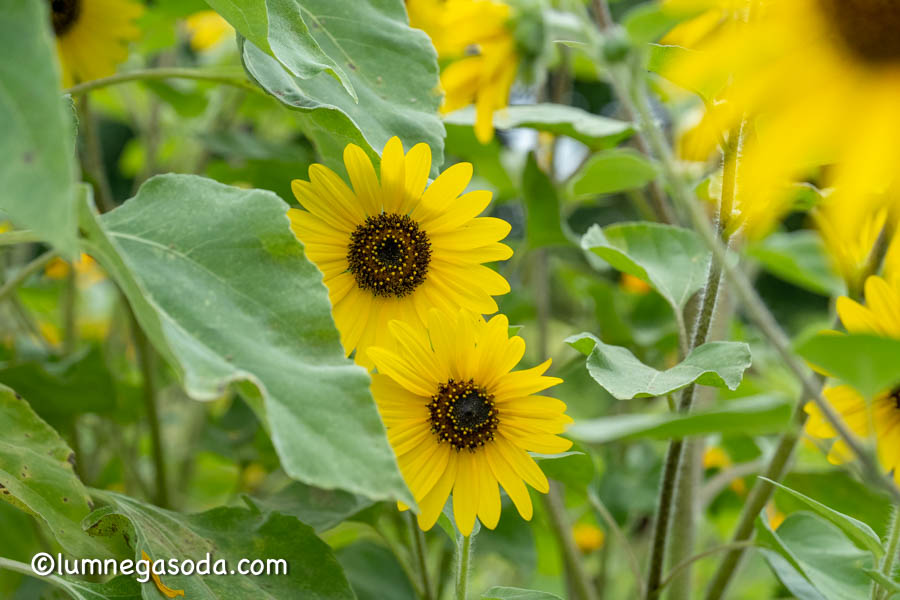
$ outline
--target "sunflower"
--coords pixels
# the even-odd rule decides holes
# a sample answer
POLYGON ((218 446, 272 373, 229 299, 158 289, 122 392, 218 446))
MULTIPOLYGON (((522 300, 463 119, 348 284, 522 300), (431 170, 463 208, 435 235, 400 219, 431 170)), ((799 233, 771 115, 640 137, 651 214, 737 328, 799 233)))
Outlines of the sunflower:
POLYGON ((334 318, 348 356, 355 348, 357 362, 367 367, 372 365, 364 350, 372 345, 391 346, 387 323, 396 318, 423 327, 429 308, 438 307, 451 311, 463 307, 478 313, 490 314, 499 310, 492 296, 510 292, 506 279, 481 263, 508 259, 513 251, 499 242, 511 231, 508 222, 492 217, 476 217, 490 204, 491 192, 479 191, 464 192, 472 176, 472 164, 456 163, 426 186, 431 163, 431 149, 425 144, 417 144, 405 155, 399 138, 390 138, 383 151, 379 179, 364 150, 350 143, 344 150, 344 161, 353 189, 331 170, 316 163, 309 168, 310 181, 294 180, 291 187, 298 201, 306 210, 291 209, 288 213, 296 236, 304 243, 308 257, 322 270, 333 307, 334 318))
POLYGON ((501 507, 498 483, 506 490, 523 519, 531 519, 533 506, 524 481, 543 494, 548 491, 548 480, 528 452, 556 453, 566 451, 572 443, 558 436, 571 421, 561 400, 535 394, 563 381, 557 378, 544 376, 551 360, 528 370, 512 371, 522 357, 526 346, 521 337, 509 337, 507 317, 499 314, 488 321, 463 309, 454 314, 433 309, 428 315, 426 328, 399 321, 390 322, 390 331, 396 342, 396 350, 374 347, 368 351, 378 369, 372 380, 372 392, 385 424, 403 476, 419 506, 418 523, 426 531, 434 525, 452 490, 454 518, 461 534, 470 535, 477 515, 483 525, 492 529, 498 524, 501 507))
POLYGON ((195 51, 200 52, 212 49, 230 37, 234 35, 234 28, 222 17, 211 9, 190 14, 185 20, 185 26, 189 35, 191 48, 195 51))
POLYGON ((138 38, 139 30, 132 22, 143 13, 143 5, 127 0, 48 0, 57 45, 57 50, 62 68, 63 87, 69 87, 75 83, 105 77, 113 74, 117 65, 127 58, 127 42, 138 38))
MULTIPOLYGON (((824 397, 843 418, 849 428, 860 437, 875 437, 879 460, 886 471, 893 471, 895 481, 900 482, 900 402, 900 387, 883 391, 870 402, 849 385, 839 385, 825 388, 824 397)), ((894 274, 888 273, 890 281, 877 276, 871 276, 866 280, 865 287, 866 307, 844 296, 838 299, 837 308, 843 325, 850 333, 866 333, 900 339, 900 279, 894 274)), ((837 434, 814 403, 809 402, 804 409, 810 416, 807 426, 807 433, 815 438, 828 439, 835 438, 837 434)), ((851 459, 853 455, 843 440, 839 439, 832 444, 828 457, 830 463, 839 464, 851 459)))
POLYGON ((804 177, 817 165, 834 164, 828 183, 834 187, 835 202, 869 203, 866 210, 873 213, 893 196, 882 192, 898 186, 896 165, 900 162, 900 110, 900 35, 900 4, 892 0, 757 0, 737 3, 733 0, 669 0, 666 5, 677 10, 702 5, 719 12, 725 21, 707 22, 702 36, 695 36, 693 50, 672 61, 664 74, 694 90, 706 90, 719 132, 733 131, 741 120, 748 118, 753 126, 744 149, 742 175, 743 196, 762 206, 758 217, 773 220, 790 206, 783 199, 786 182, 804 177), (737 5, 748 9, 735 11, 737 5))
POLYGON ((485 144, 493 138, 493 112, 507 106, 510 91, 518 69, 517 45, 510 24, 511 10, 508 5, 492 0, 406 0, 411 26, 422 29, 431 37, 443 66, 440 81, 445 93, 441 111, 446 114, 474 103, 476 107, 475 133, 478 140, 485 144))

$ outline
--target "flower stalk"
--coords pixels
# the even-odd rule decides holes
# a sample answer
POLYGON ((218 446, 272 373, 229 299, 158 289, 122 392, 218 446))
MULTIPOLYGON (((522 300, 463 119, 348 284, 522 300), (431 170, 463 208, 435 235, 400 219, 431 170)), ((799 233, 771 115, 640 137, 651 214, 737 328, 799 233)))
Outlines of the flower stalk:
POLYGON ((471 535, 467 536, 457 533, 457 546, 458 550, 457 559, 456 592, 456 600, 467 600, 468 582, 471 558, 470 559, 472 538, 475 536, 474 531, 471 535))
MULTIPOLYGON (((880 565, 879 570, 886 578, 891 579, 900 546, 900 506, 895 505, 892 511, 890 531, 885 550, 885 554, 880 565)), ((873 583, 872 594, 871 596, 872 600, 884 600, 890 596, 890 591, 883 589, 878 583, 873 583)))

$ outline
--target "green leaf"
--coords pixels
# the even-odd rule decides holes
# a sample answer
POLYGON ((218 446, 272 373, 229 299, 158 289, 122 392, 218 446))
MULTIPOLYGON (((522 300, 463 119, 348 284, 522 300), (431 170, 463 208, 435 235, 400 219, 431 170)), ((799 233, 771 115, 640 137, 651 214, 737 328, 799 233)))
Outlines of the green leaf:
MULTIPOLYGON (((495 129, 504 130, 522 127, 570 137, 581 142, 594 150, 599 150, 614 147, 635 133, 634 126, 630 123, 593 114, 576 107, 559 104, 546 103, 531 105, 513 105, 494 113, 493 121, 495 129)), ((470 106, 445 116, 445 123, 472 127, 475 123, 475 106, 470 106)))
MULTIPOLYGON (((833 525, 810 513, 801 512, 790 515, 774 532, 760 519, 757 528, 757 543, 777 553, 802 574, 821 596, 828 600, 857 600, 868 596, 870 581, 863 570, 874 566, 871 554, 856 547, 833 525)), ((813 598, 806 587, 804 598, 813 598)))
POLYGON ((9 0, 4 3, 0 27, 0 104, 0 179, 0 219, 7 218, 18 228, 31 229, 66 256, 74 256, 76 249, 77 214, 74 198, 74 152, 72 142, 72 126, 65 102, 60 97, 60 74, 56 62, 55 42, 49 26, 48 3, 31 0, 9 0))
POLYGON ((231 383, 242 382, 259 392, 265 420, 284 469, 291 477, 322 488, 339 488, 377 499, 400 499, 411 503, 368 388, 369 376, 345 357, 330 312, 330 303, 318 269, 304 258, 303 248, 289 228, 285 203, 271 192, 233 188, 193 175, 163 175, 147 181, 134 198, 99 219, 85 206, 82 222, 87 252, 99 260, 122 287, 141 325, 159 352, 170 362, 191 398, 210 400, 219 397, 231 383))
POLYGON ((835 274, 826 255, 823 242, 817 233, 807 230, 788 233, 775 233, 754 244, 750 244, 746 250, 748 255, 758 260, 767 271, 788 282, 812 292, 827 296, 838 296, 846 293, 846 288, 841 278, 835 274))
POLYGON ((690 299, 705 283, 711 254, 695 232, 674 226, 643 222, 614 224, 601 229, 598 225, 592 226, 583 237, 581 242, 584 249, 592 251, 618 270, 632 275, 649 284, 667 300, 672 307, 677 320, 681 322, 683 309, 690 299))
POLYGON ((533 154, 529 154, 523 173, 522 192, 527 213, 526 218, 526 237, 531 248, 537 248, 551 246, 571 245, 562 228, 562 222, 558 197, 552 181, 538 166, 533 154))
POLYGON ((208 4, 227 20, 238 32, 258 47, 277 60, 294 76, 301 80, 310 79, 324 71, 333 76, 353 99, 358 101, 352 82, 338 63, 325 53, 309 30, 304 18, 310 18, 303 2, 295 0, 207 0, 208 4))
POLYGON ((53 584, 65 590, 75 600, 140 600, 142 596, 140 583, 132 576, 122 575, 103 583, 92 583, 68 577, 63 577, 55 575, 51 575, 46 577, 53 584))
POLYGON ((531 453, 532 458, 538 461, 540 467, 548 477, 559 481, 576 489, 582 489, 590 483, 594 475, 594 464, 589 454, 581 451, 570 451, 553 455, 546 454, 531 453))
POLYGON ((832 332, 818 334, 798 344, 796 350, 799 355, 830 374, 855 388, 866 397, 871 399, 900 382, 900 363, 897 359, 900 354, 900 340, 865 334, 840 334, 832 332))
MULTIPOLYGON (((224 559, 229 570, 234 569, 235 573, 225 577, 218 575, 161 575, 162 582, 170 588, 184 590, 185 598, 219 600, 246 598, 284 598, 293 597, 352 600, 354 596, 340 566, 328 546, 316 536, 312 529, 294 517, 275 513, 262 513, 239 508, 221 507, 202 513, 185 515, 162 509, 113 492, 94 490, 92 495, 108 504, 89 515, 84 522, 85 529, 99 534, 118 536, 128 533, 135 560, 140 560, 145 551, 153 561, 173 559, 201 561, 210 553, 212 562, 224 559), (238 562, 243 558, 254 560, 281 559, 287 562, 287 573, 254 576, 237 574, 238 562)), ((144 590, 156 590, 153 581, 143 584, 144 590)))
POLYGON ((25 400, 8 387, 0 385, 0 418, 3 434, 0 438, 0 498, 42 519, 67 553, 80 557, 102 558, 112 556, 106 546, 84 533, 79 524, 93 507, 86 490, 73 470, 74 454, 57 432, 35 414, 25 400))
POLYGON ((696 411, 688 415, 672 414, 633 414, 578 421, 567 430, 567 436, 585 443, 600 444, 618 440, 643 439, 668 439, 710 434, 732 435, 737 434, 759 434, 779 432, 787 429, 792 409, 791 403, 784 399, 770 396, 756 396, 728 402, 720 407, 709 410, 696 411))
POLYGON ((645 44, 657 40, 670 30, 688 17, 691 13, 677 12, 656 2, 646 2, 635 7, 628 12, 623 19, 623 24, 631 40, 637 44, 645 44))
POLYGON ((509 587, 494 586, 481 595, 481 600, 562 600, 557 595, 545 592, 509 587))
POLYGON ((382 600, 388 598, 392 600, 417 600, 418 597, 412 587, 406 574, 394 554, 388 549, 370 540, 363 539, 337 551, 337 558, 343 567, 358 600, 382 600))
POLYGON ((625 148, 602 151, 596 154, 573 176, 571 187, 573 194, 580 197, 614 193, 641 188, 656 178, 658 171, 654 164, 637 151, 625 148))
POLYGON ((734 391, 740 383, 743 373, 751 364, 750 346, 741 342, 709 342, 693 349, 681 363, 664 371, 660 371, 644 364, 626 348, 606 344, 589 334, 582 333, 565 340, 578 349, 584 349, 586 338, 593 342, 594 346, 587 360, 587 368, 593 379, 617 399, 624 400, 640 397, 652 397, 665 395, 693 383, 717 387, 726 387, 734 391))
POLYGON ((309 486, 299 482, 293 482, 271 496, 264 498, 244 497, 248 504, 266 510, 294 516, 318 532, 326 531, 372 505, 372 500, 340 490, 326 490, 309 486))
POLYGON ((351 142, 362 146, 373 159, 377 159, 386 142, 396 134, 407 149, 419 142, 427 142, 433 153, 432 176, 443 162, 444 128, 437 114, 440 98, 436 54, 429 38, 423 32, 409 28, 403 3, 393 0, 303 0, 302 13, 314 37, 325 53, 341 63, 360 99, 355 103, 335 79, 324 73, 302 80, 285 71, 278 62, 250 41, 242 43, 242 58, 246 69, 261 87, 288 106, 303 112, 303 125, 330 166, 343 170, 341 158, 344 147, 351 142))
POLYGON ((800 500, 815 513, 838 527, 852 541, 859 547, 871 551, 876 558, 880 558, 884 552, 880 538, 868 525, 854 518, 839 512, 801 493, 768 478, 759 477, 800 500))

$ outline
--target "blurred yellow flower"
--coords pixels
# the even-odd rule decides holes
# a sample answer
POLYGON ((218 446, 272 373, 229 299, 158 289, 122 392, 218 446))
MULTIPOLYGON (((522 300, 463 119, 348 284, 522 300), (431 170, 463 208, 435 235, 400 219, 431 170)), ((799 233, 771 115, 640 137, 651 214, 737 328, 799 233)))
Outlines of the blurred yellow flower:
POLYGON ((775 505, 771 500, 766 506, 765 511, 766 517, 772 530, 777 530, 784 521, 786 517, 775 505))
MULTIPOLYGON (((106 278, 105 273, 95 260, 85 253, 81 253, 77 259, 72 263, 80 285, 87 287, 106 278)), ((63 279, 69 274, 70 264, 66 261, 58 257, 56 257, 47 264, 44 269, 45 276, 51 279, 58 280, 63 279)))
POLYGON ((511 10, 507 4, 493 0, 406 0, 411 26, 422 29, 431 37, 443 67, 440 80, 445 93, 441 111, 448 113, 474 103, 476 108, 475 134, 479 141, 486 143, 492 139, 494 131, 493 122, 494 112, 507 106, 510 91, 516 76, 519 61, 514 37, 510 26, 511 10))
POLYGON ((133 22, 143 13, 143 5, 129 0, 48 0, 62 71, 62 87, 69 87, 78 82, 102 78, 113 74, 118 64, 124 61, 127 56, 127 42, 136 39, 140 32, 133 22))
POLYGON ((815 165, 834 164, 829 184, 834 186, 834 202, 864 203, 898 185, 896 164, 900 164, 900 110, 900 35, 900 3, 877 0, 789 0, 737 2, 733 0, 668 0, 666 6, 676 10, 704 7, 724 18, 726 26, 705 13, 700 22, 674 33, 693 48, 671 62, 665 73, 674 81, 695 90, 706 90, 712 98, 707 116, 717 125, 711 128, 727 135, 747 116, 751 124, 744 150, 741 182, 742 199, 752 199, 752 206, 738 209, 758 233, 765 233, 788 207, 785 184, 807 174, 815 165))
POLYGON ((509 259, 513 250, 501 243, 512 227, 500 218, 478 217, 492 201, 490 191, 465 191, 473 174, 470 163, 453 164, 428 185, 432 150, 424 143, 418 144, 405 154, 400 140, 396 136, 388 141, 381 156, 380 179, 364 150, 350 143, 345 149, 344 160, 353 189, 331 170, 317 163, 309 167, 309 181, 294 180, 291 188, 305 210, 291 209, 288 213, 295 235, 304 243, 307 256, 322 270, 332 304, 334 319, 347 355, 356 349, 356 362, 370 368, 372 363, 365 350, 372 345, 392 347, 387 324, 396 318, 423 328, 429 308, 437 307, 451 312, 463 307, 480 314, 491 314, 499 310, 493 296, 510 292, 509 284, 501 275, 481 263, 509 259))
POLYGON ((185 25, 190 37, 190 47, 196 51, 207 51, 234 35, 234 29, 226 20, 213 10, 207 10, 191 14, 185 20, 185 25))
POLYGON ((620 284, 621 289, 631 293, 640 294, 648 293, 652 288, 644 281, 634 276, 627 273, 622 273, 620 284))
MULTIPOLYGON (((704 469, 724 469, 730 467, 733 463, 730 457, 722 447, 714 445, 706 446, 702 459, 704 469)), ((730 482, 729 486, 737 495, 743 495, 746 491, 746 485, 742 478, 735 478, 730 482)))
POLYGON ((600 528, 592 524, 586 523, 578 523, 573 528, 572 533, 575 544, 582 553, 589 553, 597 550, 603 547, 605 540, 605 532, 600 528))
POLYGON ((426 327, 393 320, 389 326, 396 350, 374 347, 368 351, 378 370, 372 377, 371 390, 383 420, 401 472, 419 507, 418 524, 427 531, 435 524, 452 490, 454 519, 463 536, 471 534, 476 517, 490 530, 496 527, 501 513, 500 484, 525 520, 532 518, 533 506, 525 483, 545 494, 549 489, 548 480, 529 452, 558 453, 567 450, 572 442, 558 436, 572 420, 565 414, 566 406, 561 400, 535 394, 560 383, 561 379, 544 376, 551 360, 528 370, 513 371, 523 356, 526 344, 520 336, 509 337, 509 322, 503 314, 488 320, 462 309, 452 313, 434 309, 429 312, 426 327))
MULTIPOLYGON (((859 436, 868 437, 874 435, 879 459, 885 471, 893 471, 895 481, 900 482, 900 438, 896 434, 900 427, 900 388, 884 391, 870 402, 853 388, 847 385, 828 386, 824 391, 825 398, 843 418, 850 429, 859 436)), ((900 339, 900 280, 895 276, 891 282, 878 276, 870 276, 865 283, 866 307, 844 296, 838 299, 837 310, 844 327, 851 333, 867 333, 900 339)), ((805 408, 810 417, 806 427, 807 433, 814 438, 827 439, 835 438, 837 434, 813 402, 808 402, 805 408)), ((834 464, 841 464, 854 456, 842 439, 836 439, 832 445, 827 459, 834 464)))

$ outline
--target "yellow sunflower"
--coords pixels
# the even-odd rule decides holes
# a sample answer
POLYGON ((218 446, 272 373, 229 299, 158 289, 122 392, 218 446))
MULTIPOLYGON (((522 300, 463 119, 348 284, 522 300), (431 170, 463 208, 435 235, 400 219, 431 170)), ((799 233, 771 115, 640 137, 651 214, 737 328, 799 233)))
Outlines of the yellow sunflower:
POLYGON ((432 528, 452 490, 454 518, 461 534, 470 535, 477 515, 483 525, 492 529, 498 524, 501 508, 498 483, 504 488, 522 517, 530 520, 533 507, 525 483, 545 494, 549 481, 528 452, 557 453, 569 449, 571 442, 558 436, 572 420, 565 413, 566 405, 559 400, 535 394, 563 381, 557 378, 544 376, 551 360, 529 370, 512 371, 524 354, 525 344, 521 337, 508 337, 509 320, 501 314, 488 321, 465 310, 449 313, 435 309, 429 312, 426 328, 399 321, 390 323, 390 331, 396 341, 396 350, 377 347, 368 349, 378 371, 372 379, 372 392, 384 422, 401 471, 419 507, 418 521, 422 530, 432 528))
MULTIPOLYGON (((837 385, 824 389, 825 398, 844 419, 849 428, 856 434, 862 437, 875 436, 879 460, 886 471, 893 471, 895 481, 900 482, 900 387, 880 393, 871 403, 853 388, 847 385, 837 385)), ((877 276, 867 278, 865 285, 866 307, 844 296, 838 299, 837 308, 843 325, 850 333, 867 333, 900 339, 900 280, 895 277, 890 281, 877 276)), ((807 433, 816 438, 828 439, 835 438, 837 434, 814 403, 810 402, 804 407, 810 418, 807 424, 807 433)), ((853 454, 841 438, 833 443, 828 456, 829 461, 837 465, 853 458, 853 454)))
POLYGON ((422 29, 431 37, 443 66, 440 81, 445 94, 441 109, 445 114, 474 103, 476 107, 475 134, 479 141, 486 143, 494 137, 493 112, 507 106, 510 91, 516 76, 519 61, 514 37, 510 26, 511 10, 508 5, 492 0, 406 0, 411 26, 422 29))
POLYGON ((105 77, 113 74, 117 65, 127 58, 127 42, 138 38, 139 30, 132 22, 143 13, 143 5, 129 0, 48 0, 53 27, 57 42, 57 49, 62 69, 63 87, 69 87, 75 83, 105 77))
POLYGON ((193 50, 200 52, 210 50, 235 34, 234 29, 223 17, 211 9, 190 14, 185 20, 185 25, 190 37, 190 45, 193 50))
POLYGON ((762 207, 760 217, 772 220, 789 207, 777 199, 784 194, 784 183, 806 175, 815 165, 834 164, 828 184, 833 185, 835 202, 870 203, 869 212, 876 211, 889 196, 882 193, 898 185, 896 164, 900 163, 900 110, 900 22, 900 3, 890 0, 776 0, 739 2, 746 10, 734 11, 735 0, 668 0, 667 5, 674 8, 705 6, 730 17, 729 26, 707 26, 701 39, 693 39, 693 50, 672 61, 665 74, 694 90, 706 90, 712 97, 713 115, 720 132, 732 131, 742 119, 749 118, 753 126, 743 155, 743 195, 762 207))
POLYGON ((357 363, 372 366, 364 350, 372 345, 392 346, 387 324, 395 318, 423 327, 430 308, 437 307, 453 312, 461 307, 487 315, 499 310, 492 296, 508 293, 511 287, 503 277, 481 263, 509 259, 513 250, 500 242, 510 232, 510 225, 501 219, 477 216, 491 203, 490 191, 464 192, 472 176, 472 165, 466 162, 452 165, 427 186, 432 154, 427 144, 417 144, 405 156, 400 139, 393 137, 384 147, 379 178, 363 149, 350 143, 344 150, 344 161, 353 189, 331 170, 316 163, 309 168, 310 181, 294 180, 291 187, 298 201, 306 210, 291 209, 288 214, 295 234, 304 243, 308 257, 322 270, 332 303, 334 318, 348 356, 355 348, 357 363))

